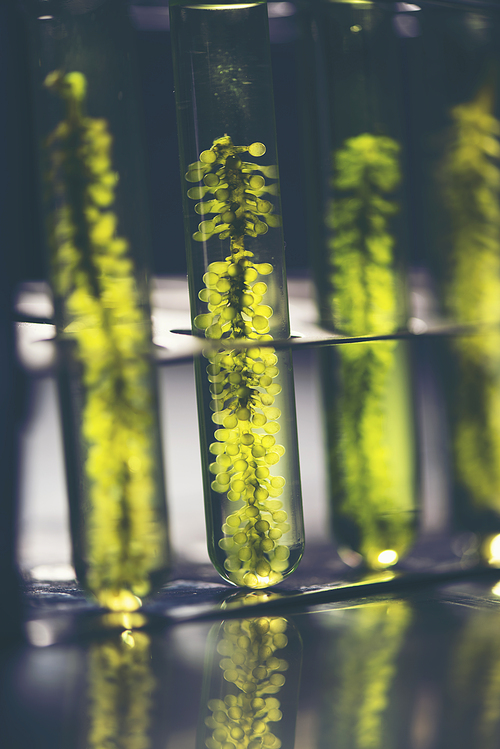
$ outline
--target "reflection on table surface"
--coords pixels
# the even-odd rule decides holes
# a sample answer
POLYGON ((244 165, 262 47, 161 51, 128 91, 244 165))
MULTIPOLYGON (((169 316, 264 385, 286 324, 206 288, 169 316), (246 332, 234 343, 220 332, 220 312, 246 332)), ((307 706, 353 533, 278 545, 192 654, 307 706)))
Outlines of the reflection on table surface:
MULTIPOLYGON (((9 749, 160 749, 413 749, 494 749, 500 740, 500 570, 476 567, 481 558, 494 566, 498 563, 499 525, 497 507, 478 502, 481 487, 463 479, 467 462, 451 459, 452 434, 460 434, 469 414, 452 408, 455 392, 462 392, 461 406, 466 403, 454 340, 474 341, 476 354, 485 336, 474 330, 462 339, 452 332, 406 337, 416 381, 415 399, 421 422, 421 462, 420 521, 413 548, 395 568, 367 573, 349 566, 357 552, 352 541, 350 556, 339 557, 328 525, 327 450, 321 429, 324 406, 319 387, 319 353, 312 345, 326 346, 313 329, 310 295, 299 284, 291 297, 299 331, 314 338, 310 346, 297 345, 294 355, 307 540, 306 553, 296 572, 276 589, 247 599, 220 580, 206 557, 199 470, 195 459, 196 431, 191 362, 180 361, 160 369, 172 536, 177 559, 170 583, 139 614, 106 617, 86 599, 73 581, 64 505, 63 470, 56 418, 55 383, 49 361, 32 367, 31 408, 22 438, 21 533, 19 560, 28 580, 24 614, 27 643, 15 649, 0 645, 0 745, 9 749)), ((175 299, 175 283, 161 298, 176 309, 155 304, 161 346, 173 346, 173 327, 183 328, 187 309, 175 299)), ((356 345, 359 351, 385 343, 363 341, 356 345)), ((397 543, 389 539, 380 553, 395 552, 397 543)), ((337 404, 332 404, 345 427, 351 424, 337 404)), ((340 457, 347 462, 348 449, 340 457)))
POLYGON ((176 583, 170 594, 181 605, 184 595, 212 606, 211 620, 185 621, 158 627, 140 630, 122 627, 106 631, 100 624, 83 636, 49 639, 40 614, 74 608, 76 622, 86 615, 70 592, 52 591, 48 608, 38 600, 31 604, 31 644, 1 651, 0 706, 3 746, 15 748, 96 749, 115 747, 122 749, 277 749, 281 747, 353 749, 439 749, 469 747, 493 749, 500 739, 500 588, 493 579, 436 586, 428 585, 403 593, 360 597, 336 603, 325 603, 300 610, 292 606, 281 612, 272 611, 273 596, 265 592, 260 600, 270 607, 266 613, 226 586, 176 583))

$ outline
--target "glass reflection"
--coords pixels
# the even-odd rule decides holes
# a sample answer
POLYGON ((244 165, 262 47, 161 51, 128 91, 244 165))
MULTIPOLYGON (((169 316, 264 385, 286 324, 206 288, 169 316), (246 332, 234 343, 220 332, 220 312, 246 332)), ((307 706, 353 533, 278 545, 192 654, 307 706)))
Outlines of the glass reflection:
POLYGON ((450 682, 449 687, 451 694, 449 719, 447 724, 451 730, 450 746, 459 747, 479 746, 483 749, 492 749, 499 746, 500 736, 500 625, 498 615, 492 615, 491 611, 476 611, 464 624, 457 641, 449 677, 450 682))
POLYGON ((102 749, 109 747, 120 749, 147 749, 151 746, 149 737, 153 696, 157 685, 151 665, 150 638, 145 632, 126 630, 116 639, 95 643, 91 646, 89 656, 88 687, 88 700, 89 722, 87 741, 87 749, 102 749))
POLYGON ((498 226, 500 206, 498 188, 499 129, 498 68, 499 64, 498 27, 499 17, 494 4, 484 4, 478 14, 471 3, 424 3, 419 17, 422 27, 421 45, 408 46, 411 93, 409 99, 410 114, 414 127, 414 186, 420 194, 423 209, 416 228, 421 235, 421 256, 436 284, 430 291, 436 308, 453 323, 499 321, 500 304, 495 285, 499 269, 499 247, 498 226))
POLYGON ((209 637, 206 668, 197 745, 209 749, 278 749, 282 746, 293 746, 297 705, 298 678, 301 660, 301 647, 299 638, 292 624, 283 617, 261 617, 226 621, 213 628, 209 637))
POLYGON ((326 662, 323 704, 320 719, 318 749, 381 749, 393 746, 395 737, 391 735, 390 696, 398 670, 398 661, 412 617, 410 606, 401 600, 396 602, 367 605, 355 610, 353 618, 340 637, 332 638, 326 662))
MULTIPOLYGON (((50 5, 53 15, 34 21, 32 41, 40 170, 44 183, 43 216, 57 331, 58 364, 57 368, 75 572, 81 585, 96 597, 100 605, 114 611, 132 611, 165 580, 169 559, 155 373, 151 360, 151 326, 145 252, 147 245, 137 104, 132 32, 125 5, 115 0, 88 3, 56 1, 50 5)), ((48 5, 35 0, 27 6, 48 5)))

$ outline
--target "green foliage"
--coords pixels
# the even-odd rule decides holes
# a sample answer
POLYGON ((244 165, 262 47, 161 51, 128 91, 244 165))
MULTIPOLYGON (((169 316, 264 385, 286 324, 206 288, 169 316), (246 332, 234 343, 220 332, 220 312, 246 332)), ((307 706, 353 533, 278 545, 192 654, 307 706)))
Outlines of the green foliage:
POLYGON ((500 122, 493 116, 493 103, 490 88, 482 88, 474 100, 451 109, 452 124, 448 134, 448 147, 438 175, 450 223, 450 236, 449 249, 444 259, 446 274, 444 285, 446 311, 451 315, 453 322, 494 323, 500 321, 500 298, 499 289, 500 267, 500 203, 499 199, 500 185, 500 122))
POLYGON ((282 743, 275 734, 273 723, 279 723, 283 718, 280 701, 276 696, 287 681, 282 672, 287 672, 289 663, 276 655, 288 645, 286 631, 289 625, 284 618, 258 618, 229 621, 222 624, 223 636, 218 642, 217 651, 222 657, 219 663, 228 691, 224 699, 212 699, 207 703, 211 714, 204 722, 212 733, 206 741, 207 749, 219 749, 236 746, 251 749, 280 749, 282 743))
POLYGON ((265 154, 266 149, 263 143, 254 143, 249 146, 234 146, 230 137, 226 135, 214 141, 212 148, 201 153, 199 161, 190 165, 185 179, 190 182, 197 182, 203 179, 203 186, 194 187, 188 190, 188 196, 194 200, 203 199, 207 195, 214 195, 213 199, 198 203, 194 209, 201 215, 214 214, 212 219, 200 223, 198 231, 192 237, 197 241, 205 241, 215 233, 219 234, 221 239, 230 237, 232 242, 240 242, 244 236, 255 237, 267 233, 269 227, 280 226, 280 217, 272 212, 273 204, 262 196, 277 194, 277 182, 266 186, 265 177, 277 178, 277 169, 273 166, 260 166, 255 163, 242 161, 241 154, 248 152, 251 156, 260 157, 265 154))
POLYGON ((215 233, 222 239, 230 239, 230 253, 224 261, 211 263, 203 278, 205 286, 199 293, 200 300, 207 305, 207 312, 197 316, 193 324, 210 339, 242 339, 256 342, 254 347, 237 349, 224 348, 208 357, 210 362, 206 369, 212 398, 210 405, 213 423, 219 427, 209 451, 217 458, 209 467, 215 477, 211 484, 212 490, 236 504, 233 512, 225 517, 219 547, 227 555, 224 564, 229 579, 239 585, 258 589, 279 582, 288 566, 289 548, 276 542, 290 530, 287 514, 278 498, 283 493, 285 479, 270 472, 285 453, 285 448, 277 444, 274 436, 280 429, 280 410, 273 404, 282 387, 275 380, 279 377, 278 358, 273 348, 257 344, 272 341, 269 322, 274 310, 263 302, 268 286, 259 278, 273 273, 270 263, 254 263, 252 252, 245 248, 245 237, 255 237, 266 233, 269 226, 279 226, 279 218, 272 213, 272 205, 261 197, 273 192, 274 185, 266 185, 264 178, 254 172, 276 176, 276 167, 264 167, 242 161, 241 154, 246 152, 255 157, 265 154, 265 146, 259 142, 248 146, 234 146, 229 135, 215 141, 211 149, 201 152, 199 161, 189 167, 186 179, 191 182, 203 179, 204 187, 189 188, 188 197, 198 200, 210 192, 215 198, 195 205, 199 214, 215 213, 214 219, 202 221, 193 238, 197 241, 208 241, 215 233))
MULTIPOLYGON (((500 323, 500 123, 493 115, 493 102, 490 88, 485 86, 471 102, 455 107, 451 112, 452 124, 449 134, 449 145, 439 173, 439 178, 450 225, 450 241, 443 261, 448 273, 444 281, 445 308, 455 323, 500 323)), ((476 506, 500 511, 500 333, 495 329, 481 334, 458 337, 451 343, 457 359, 453 397, 455 468, 458 480, 476 506)))
POLYGON ((134 269, 125 239, 117 235, 117 215, 112 211, 118 177, 111 167, 111 137, 105 120, 90 118, 85 113, 86 78, 79 72, 63 73, 55 71, 46 78, 45 85, 65 102, 66 114, 46 142, 50 160, 48 185, 55 208, 49 226, 52 245, 52 279, 65 324, 59 334, 62 341, 72 341, 81 366, 84 391, 84 403, 80 427, 85 456, 83 470, 88 496, 84 499, 86 560, 88 564, 87 584, 103 605, 119 609, 134 609, 141 603, 136 599, 149 591, 149 574, 165 556, 166 538, 156 515, 155 425, 150 366, 150 328, 134 278, 134 269))
MULTIPOLYGON (((392 408, 388 391, 396 366, 396 340, 339 345, 341 391, 330 414, 332 440, 331 465, 337 520, 354 524, 358 538, 356 548, 369 566, 384 567, 378 558, 381 551, 394 550, 392 565, 409 545, 413 534, 404 511, 412 508, 412 499, 399 494, 392 477, 390 447, 387 440, 388 419, 392 408)), ((333 233, 328 247, 331 251, 332 323, 348 335, 393 333, 396 327, 396 282, 393 253, 394 239, 390 233, 389 220, 398 210, 397 204, 386 197, 400 184, 399 145, 389 138, 364 134, 348 140, 334 156, 334 175, 332 180, 335 196, 331 203, 326 220, 333 233)))
POLYGON ((330 251, 332 273, 330 279, 332 290, 330 302, 332 323, 346 335, 381 334, 394 332, 397 323, 396 312, 396 284, 393 253, 394 239, 390 232, 389 220, 398 210, 398 203, 387 198, 400 183, 399 144, 387 137, 364 134, 347 140, 342 148, 335 153, 333 161, 334 173, 332 181, 335 197, 331 202, 325 220, 332 233, 328 246, 330 251))

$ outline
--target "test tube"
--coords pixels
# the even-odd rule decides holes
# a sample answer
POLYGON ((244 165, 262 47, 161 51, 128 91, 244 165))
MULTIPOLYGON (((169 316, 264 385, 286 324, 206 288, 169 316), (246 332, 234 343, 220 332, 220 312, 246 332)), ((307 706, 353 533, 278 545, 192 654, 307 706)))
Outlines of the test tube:
POLYGON ((420 31, 419 43, 409 56, 409 114, 414 125, 414 171, 421 194, 419 220, 424 241, 421 262, 424 291, 435 318, 447 335, 441 339, 427 341, 425 349, 441 398, 443 417, 441 424, 444 459, 428 467, 429 475, 440 472, 455 536, 452 549, 468 566, 476 560, 494 566, 500 565, 500 443, 499 439, 500 389, 499 325, 500 321, 500 94, 497 71, 500 63, 498 40, 500 14, 496 4, 478 6, 468 2, 423 3, 415 13, 420 31))
POLYGON ((397 9, 393 3, 322 1, 302 4, 303 59, 302 90, 306 123, 307 194, 314 196, 309 201, 310 246, 315 264, 314 280, 320 320, 324 328, 357 341, 331 346, 320 353, 325 408, 332 528, 341 558, 351 566, 363 565, 377 569, 393 566, 408 553, 415 539, 417 513, 416 446, 409 345, 396 336, 408 325, 407 286, 408 213, 405 182, 407 157, 404 130, 400 45, 396 31, 397 9))
POLYGON ((286 340, 290 336, 281 218, 266 3, 243 3, 170 3, 171 25, 193 334, 210 339, 211 347, 196 363, 199 416, 209 554, 216 569, 230 583, 257 589, 276 584, 295 569, 303 553, 303 528, 291 352, 272 343, 277 339, 286 340))
POLYGON ((169 565, 169 550, 158 418, 156 375, 153 362, 146 260, 143 254, 148 243, 141 160, 140 132, 134 83, 133 48, 126 7, 118 0, 83 5, 63 2, 46 3, 33 0, 26 4, 31 15, 35 101, 43 193, 44 229, 50 265, 58 348, 58 375, 74 562, 79 581, 106 608, 120 612, 138 609, 142 599, 164 583, 169 565))

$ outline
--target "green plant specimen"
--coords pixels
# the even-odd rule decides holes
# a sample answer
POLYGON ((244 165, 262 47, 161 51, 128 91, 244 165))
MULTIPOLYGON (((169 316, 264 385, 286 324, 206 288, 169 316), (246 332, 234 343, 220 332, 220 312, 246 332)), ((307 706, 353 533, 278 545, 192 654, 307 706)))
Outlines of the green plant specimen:
POLYGON ((51 215, 49 228, 52 244, 52 280, 62 322, 59 331, 60 341, 72 343, 80 367, 83 386, 83 406, 79 428, 84 457, 83 480, 86 488, 84 537, 87 587, 95 594, 102 605, 116 610, 132 610, 140 605, 139 597, 150 592, 150 575, 164 560, 167 541, 163 525, 156 508, 155 423, 150 362, 151 341, 149 320, 142 305, 126 240, 117 234, 117 218, 113 208, 118 175, 112 171, 111 156, 112 139, 105 120, 91 118, 85 113, 86 79, 81 73, 53 71, 44 84, 64 101, 66 114, 47 140, 50 162, 48 183, 56 208, 51 215))
POLYGON ((219 663, 228 692, 222 699, 211 699, 208 704, 211 715, 205 719, 205 724, 212 732, 205 742, 207 749, 263 749, 280 749, 282 742, 275 733, 274 725, 283 719, 280 700, 276 697, 286 682, 284 674, 289 668, 288 661, 278 655, 278 651, 282 651, 288 644, 287 630, 288 624, 284 618, 264 618, 236 620, 223 623, 223 636, 217 644, 217 651, 222 657, 219 663))
MULTIPOLYGON (((405 511, 414 509, 408 486, 402 494, 395 484, 390 459, 391 447, 385 437, 394 394, 394 373, 401 360, 396 341, 388 340, 338 346, 335 352, 339 359, 341 394, 329 413, 331 471, 335 503, 335 521, 339 527, 344 523, 356 529, 351 544, 370 567, 384 567, 395 563, 410 545, 413 534, 405 511)), ((331 323, 347 335, 388 334, 395 331, 397 324, 396 274, 394 268, 394 239, 390 230, 390 219, 398 210, 397 202, 388 198, 400 183, 399 145, 388 137, 363 134, 346 141, 342 149, 335 153, 332 185, 335 194, 325 220, 333 233, 328 246, 331 254, 331 323)), ((327 393, 332 389, 329 381, 327 393)), ((330 365, 327 377, 331 378, 330 365)))
POLYGON ((89 720, 88 741, 88 749, 104 749, 104 747, 114 747, 118 749, 146 749, 150 746, 149 733, 152 698, 156 684, 151 668, 150 637, 142 632, 124 631, 117 640, 103 642, 92 645, 89 656, 88 699, 89 720))
POLYGON ((245 247, 245 238, 263 235, 272 227, 278 227, 281 219, 272 212, 272 204, 264 196, 275 193, 276 183, 266 185, 264 176, 277 177, 276 168, 242 161, 242 155, 247 152, 254 157, 261 157, 266 151, 264 144, 254 143, 249 146, 234 146, 229 135, 215 140, 210 149, 202 152, 198 162, 190 166, 186 178, 190 182, 203 181, 203 185, 188 189, 188 196, 194 200, 205 199, 194 207, 199 215, 213 214, 212 218, 202 220, 193 238, 197 241, 207 241, 214 235, 230 240, 229 254, 223 261, 210 263, 203 279, 205 286, 199 293, 200 300, 207 305, 207 312, 194 317, 194 326, 212 340, 224 339, 225 346, 208 357, 210 362, 206 369, 210 384, 212 420, 216 426, 215 439, 208 449, 215 459, 209 466, 214 478, 211 489, 236 504, 234 511, 225 517, 219 546, 226 554, 224 565, 231 582, 253 588, 260 588, 279 582, 288 566, 289 548, 277 542, 291 528, 281 500, 286 478, 271 473, 272 467, 278 464, 286 449, 276 442, 281 411, 273 404, 282 387, 273 381, 279 374, 277 354, 267 342, 272 341, 269 323, 274 310, 263 302, 268 286, 259 278, 274 273, 270 263, 256 263, 252 252, 245 247), (254 343, 251 347, 231 349, 227 342, 234 339, 254 343))
POLYGON ((396 278, 394 268, 394 238, 391 233, 389 220, 398 210, 397 202, 388 198, 400 184, 399 144, 391 138, 366 133, 345 141, 344 146, 334 154, 332 187, 336 196, 331 202, 325 220, 332 233, 329 245, 332 272, 330 278, 332 291, 330 299, 331 319, 336 328, 347 335, 384 334, 395 332, 397 324, 396 278))
MULTIPOLYGON (((450 227, 450 239, 443 263, 448 272, 443 281, 445 308, 455 323, 500 323, 500 122, 493 116, 493 97, 491 87, 483 87, 471 102, 457 106, 451 112, 452 121, 447 152, 440 168, 439 178, 450 227)), ((451 345, 457 357, 457 366, 454 376, 453 402, 455 470, 459 482, 476 507, 500 512, 500 334, 496 328, 483 333, 454 338, 451 345)))
POLYGON ((391 603, 366 605, 351 612, 353 620, 340 638, 328 665, 327 678, 335 680, 335 685, 325 688, 324 709, 324 719, 320 728, 319 749, 336 746, 346 749, 388 749, 396 744, 388 734, 387 712, 391 704, 390 694, 397 672, 397 660, 404 643, 405 636, 411 622, 411 610, 405 602, 396 601, 391 603))
POLYGON ((450 222, 450 235, 449 250, 444 259, 446 277, 444 281, 446 310, 452 317, 453 322, 466 323, 497 323, 500 319, 500 301, 499 288, 500 266, 500 240, 498 230, 500 223, 500 168, 500 122, 494 116, 493 89, 489 86, 484 86, 472 101, 455 107, 450 112, 452 124, 448 134, 447 148, 444 159, 440 167, 439 179, 450 222))

